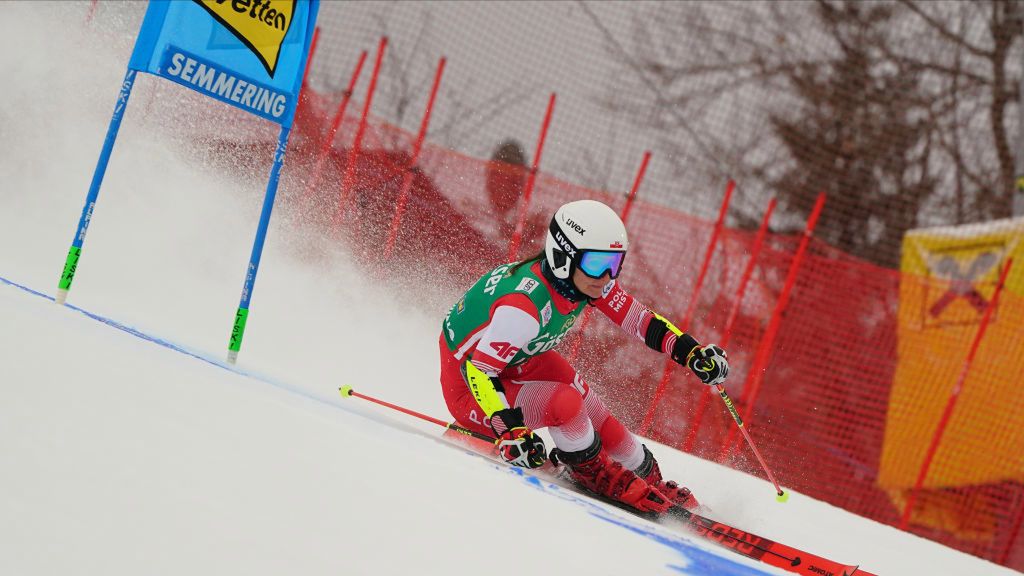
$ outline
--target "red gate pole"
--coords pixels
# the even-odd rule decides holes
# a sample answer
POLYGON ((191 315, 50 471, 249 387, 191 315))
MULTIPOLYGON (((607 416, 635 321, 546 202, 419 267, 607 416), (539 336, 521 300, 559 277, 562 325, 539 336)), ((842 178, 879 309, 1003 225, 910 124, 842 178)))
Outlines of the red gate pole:
POLYGON ((987 328, 1012 264, 1012 258, 1008 258, 1002 270, 993 297, 987 306, 957 380, 950 394, 926 454, 913 488, 909 496, 902 515, 899 528, 905 531, 908 526, 911 513, 919 492, 923 485, 952 414, 976 354, 987 328))
POLYGON ((624 225, 628 222, 628 218, 642 182, 652 154, 650 151, 645 151, 642 159, 641 164, 635 177, 634 182, 623 208, 623 210, 620 216, 624 225))
POLYGON ((387 44, 388 38, 384 35, 379 43, 374 66, 364 104, 359 126, 351 149, 348 154, 348 161, 342 184, 337 213, 337 223, 339 224, 344 221, 346 204, 355 175, 356 164, 367 123, 367 119, 371 106, 383 57, 387 44))
POLYGON ((556 98, 556 94, 551 92, 533 163, 523 195, 519 205, 515 229, 509 247, 509 261, 516 260, 529 207, 532 193, 538 171, 546 135, 552 116, 556 98))
MULTIPOLYGON (((645 151, 640 167, 634 181, 633 185, 627 198, 620 217, 624 225, 627 221, 632 205, 644 176, 646 170, 651 156, 651 151, 645 151)), ((578 337, 573 343, 568 356, 568 360, 570 364, 574 363, 578 354, 582 339, 584 330, 589 320, 593 307, 587 306, 581 319, 578 330, 578 337)))
POLYGON ((735 181, 729 180, 718 218, 710 241, 706 252, 704 261, 691 298, 684 316, 681 329, 685 331, 689 325, 698 302, 700 293, 708 271, 711 260, 723 227, 725 217, 732 194, 735 188, 735 181))
MULTIPOLYGON (((296 106, 296 113, 300 108, 304 107, 303 102, 308 101, 306 96, 308 87, 307 82, 310 71, 312 67, 313 60, 317 47, 320 31, 320 26, 315 26, 305 68, 303 74, 303 78, 296 106)), ((296 118, 299 116, 296 114, 296 118)))
POLYGON ((307 57, 307 61, 305 69, 303 73, 303 78, 300 90, 299 98, 296 107, 301 106, 306 92, 308 76, 312 67, 313 60, 316 50, 320 31, 320 27, 316 25, 311 41, 310 49, 307 57))
POLYGON ((87 13, 85 20, 85 24, 90 24, 95 14, 97 8, 98 0, 91 0, 90 6, 87 13))
MULTIPOLYGON (((723 333, 719 343, 722 348, 726 348, 731 337, 733 327, 742 303, 748 283, 751 277, 767 231, 771 216, 777 203, 777 199, 773 196, 769 202, 753 244, 750 255, 735 296, 731 310, 723 329, 723 333)), ((688 433, 683 446, 682 451, 687 453, 691 452, 705 412, 713 394, 709 387, 701 397, 696 412, 689 426, 688 433)))
MULTIPOLYGON (((782 319, 782 315, 788 304, 789 298, 808 246, 826 199, 825 192, 820 192, 805 226, 802 238, 787 274, 783 288, 778 298, 763 339, 760 344, 753 364, 747 375, 742 396, 745 407, 742 419, 749 424, 762 380, 782 319)), ((720 463, 724 461, 735 439, 736 431, 735 426, 729 432, 718 459, 720 463)))
MULTIPOLYGON (((690 320, 700 293, 705 278, 724 223, 731 197, 735 187, 735 182, 729 179, 718 217, 706 250, 705 257, 687 309, 679 328, 684 332, 688 329, 690 320)), ((666 391, 674 362, 669 358, 665 363, 662 376, 642 422, 640 429, 640 436, 647 436, 653 422, 656 409, 666 391)))
POLYGON ((412 183, 415 168, 428 127, 437 92, 441 81, 447 58, 441 57, 439 61, 434 81, 426 107, 425 113, 415 142, 413 152, 405 171, 401 188, 383 255, 385 261, 390 259, 393 248, 402 219, 412 183))
POLYGON ((338 108, 332 120, 329 131, 323 143, 315 166, 309 182, 306 188, 306 197, 308 198, 315 187, 319 184, 324 162, 332 146, 337 133, 343 121, 346 109, 349 103, 367 56, 367 51, 363 50, 361 54, 338 108))

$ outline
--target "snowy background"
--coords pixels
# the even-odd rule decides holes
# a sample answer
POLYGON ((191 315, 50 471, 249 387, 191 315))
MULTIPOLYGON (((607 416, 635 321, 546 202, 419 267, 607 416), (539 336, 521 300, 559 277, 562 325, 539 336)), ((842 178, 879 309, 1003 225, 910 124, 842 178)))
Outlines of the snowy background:
MULTIPOLYGON (((447 415, 438 387, 437 336, 443 307, 396 297, 361 274, 341 248, 314 260, 297 256, 308 239, 281 210, 272 221, 238 368, 222 364, 264 189, 226 176, 190 144, 189 131, 207 120, 200 112, 175 103, 194 101, 180 88, 140 75, 95 212, 67 308, 51 303, 130 51, 123 38, 82 28, 82 5, 0 2, 0 75, 6 83, 0 107, 0 497, 0 574, 548 574, 783 574, 613 509, 598 508, 567 491, 528 482, 521 474, 437 441, 441 429, 354 399, 342 401, 336 390, 344 384, 444 419, 447 415)), ((1000 575, 1014 572, 794 494, 787 504, 776 504, 770 484, 653 444, 665 473, 691 487, 716 519, 834 560, 859 565, 874 574, 1000 575)))

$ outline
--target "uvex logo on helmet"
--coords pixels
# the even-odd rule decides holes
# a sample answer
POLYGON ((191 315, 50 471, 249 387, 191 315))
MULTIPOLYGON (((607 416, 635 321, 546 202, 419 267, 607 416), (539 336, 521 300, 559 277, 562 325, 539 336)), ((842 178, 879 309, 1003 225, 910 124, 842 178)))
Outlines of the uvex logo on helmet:
POLYGON ((565 221, 566 225, 571 228, 577 232, 581 235, 585 234, 585 229, 580 225, 571 219, 566 217, 565 221))
POLYGON ((574 246, 566 239, 560 231, 555 233, 555 237, 559 244, 560 248, 564 251, 571 257, 576 257, 576 250, 574 246))
POLYGON ((281 46, 290 26, 295 7, 295 0, 194 0, 226 28, 256 56, 263 65, 269 75, 273 78, 281 46))

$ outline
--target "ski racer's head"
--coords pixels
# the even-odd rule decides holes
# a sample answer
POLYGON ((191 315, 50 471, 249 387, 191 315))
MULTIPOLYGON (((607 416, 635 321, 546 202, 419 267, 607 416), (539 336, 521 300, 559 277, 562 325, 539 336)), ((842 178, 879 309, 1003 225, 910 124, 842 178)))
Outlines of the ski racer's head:
POLYGON ((628 247, 628 240, 624 224, 615 212, 605 204, 592 200, 580 200, 565 204, 556 211, 551 221, 546 239, 545 252, 546 261, 553 275, 560 280, 567 280, 580 292, 590 298, 600 298, 605 287, 619 275, 628 247))

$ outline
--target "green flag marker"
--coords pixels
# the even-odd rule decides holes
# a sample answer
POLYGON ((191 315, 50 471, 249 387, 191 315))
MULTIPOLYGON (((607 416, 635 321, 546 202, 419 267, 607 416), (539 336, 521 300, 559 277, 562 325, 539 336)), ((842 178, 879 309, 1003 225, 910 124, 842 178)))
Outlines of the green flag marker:
POLYGON ((233 364, 236 362, 238 353, 240 349, 244 334, 245 327, 249 310, 245 308, 238 307, 231 335, 229 345, 228 361, 233 364))
POLYGON ((57 295, 55 301, 59 304, 63 305, 66 300, 67 294, 73 281, 81 251, 81 247, 71 246, 68 252, 62 274, 59 282, 57 295))

